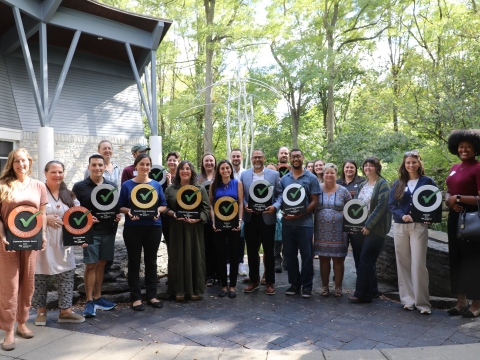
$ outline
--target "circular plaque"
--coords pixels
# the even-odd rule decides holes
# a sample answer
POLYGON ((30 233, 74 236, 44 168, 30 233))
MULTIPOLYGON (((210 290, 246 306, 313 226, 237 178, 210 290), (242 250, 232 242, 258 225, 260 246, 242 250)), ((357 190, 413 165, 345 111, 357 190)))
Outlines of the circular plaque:
POLYGON ((360 224, 366 220, 368 216, 368 209, 367 204, 357 199, 353 199, 344 205, 343 214, 346 220, 353 225, 360 224))
POLYGON ((284 166, 280 166, 279 165, 278 170, 280 177, 281 178, 287 174, 290 170, 288 166, 289 165, 282 165, 284 166))
POLYGON ((7 222, 9 230, 13 234, 19 238, 25 239, 33 237, 39 233, 43 226, 43 216, 39 210, 31 206, 18 206, 10 212, 7 222))
POLYGON ((288 185, 284 190, 282 196, 284 202, 289 206, 296 206, 300 204, 304 201, 305 201, 306 194, 305 190, 302 185, 295 183, 288 185))
POLYGON ((202 199, 201 192, 200 194, 201 189, 195 186, 191 185, 185 185, 179 189, 176 196, 177 202, 181 208, 187 210, 191 210, 196 209, 200 204, 202 199))
POLYGON ((159 165, 152 165, 151 169, 149 173, 149 177, 154 180, 158 182, 162 185, 165 183, 167 178, 166 175, 167 172, 165 168, 159 165))
POLYGON ((102 184, 95 187, 91 194, 91 202, 95 208, 101 211, 107 211, 113 209, 117 205, 119 197, 119 192, 116 187, 109 184, 102 184))
POLYGON ((131 194, 131 201, 137 208, 142 209, 148 209, 153 207, 158 201, 158 195, 154 187, 148 184, 139 184, 134 187, 131 194), (149 202, 148 200, 151 196, 151 200, 149 202))
POLYGON ((442 201, 442 195, 440 190, 436 187, 432 185, 423 185, 418 188, 414 193, 412 198, 413 204, 417 210, 421 211, 426 213, 433 212, 441 205, 442 201))
POLYGON ((264 203, 268 201, 272 198, 274 190, 274 186, 265 180, 258 180, 253 182, 249 189, 249 197, 257 203, 264 203))
POLYGON ((74 235, 80 235, 84 234, 92 228, 93 224, 93 217, 91 211, 81 206, 75 206, 68 209, 65 213, 63 219, 63 223, 66 230, 70 233, 74 235))
POLYGON ((231 197, 225 196, 218 199, 215 203, 214 210, 215 214, 220 220, 225 221, 230 221, 236 217, 238 213, 238 204, 237 200, 236 200, 231 197))

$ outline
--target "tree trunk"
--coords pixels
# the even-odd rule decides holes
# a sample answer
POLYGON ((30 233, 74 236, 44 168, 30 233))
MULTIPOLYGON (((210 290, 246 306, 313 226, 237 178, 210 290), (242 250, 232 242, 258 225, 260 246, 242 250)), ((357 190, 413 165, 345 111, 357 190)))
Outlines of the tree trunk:
MULTIPOLYGON (((203 140, 205 152, 213 152, 213 130, 212 107, 212 95, 213 73, 214 44, 213 39, 213 35, 210 34, 206 36, 206 46, 205 83, 206 90, 205 91, 205 117, 204 140, 203 140)), ((207 27, 211 27, 213 24, 215 8, 215 0, 204 0, 204 4, 207 23, 207 27)), ((212 32, 212 29, 208 30, 212 32)))

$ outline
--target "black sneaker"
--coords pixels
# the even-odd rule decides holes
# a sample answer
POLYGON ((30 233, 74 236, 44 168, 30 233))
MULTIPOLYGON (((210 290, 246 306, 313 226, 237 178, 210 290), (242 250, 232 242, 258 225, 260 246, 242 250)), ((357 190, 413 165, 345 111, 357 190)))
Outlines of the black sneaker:
POLYGON ((302 292, 302 298, 311 298, 312 294, 312 293, 311 289, 303 289, 302 292))
POLYGON ((296 286, 295 285, 291 285, 286 291, 286 295, 291 295, 300 294, 300 290, 296 288, 296 286))

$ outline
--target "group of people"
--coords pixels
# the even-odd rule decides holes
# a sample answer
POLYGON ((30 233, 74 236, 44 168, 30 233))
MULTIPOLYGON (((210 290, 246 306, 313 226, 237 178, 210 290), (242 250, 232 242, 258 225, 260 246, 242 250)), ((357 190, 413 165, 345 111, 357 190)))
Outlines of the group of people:
MULTIPOLYGON (((321 296, 333 295, 329 286, 332 263, 334 276, 333 296, 341 298, 345 257, 351 244, 357 273, 356 288, 349 301, 355 303, 368 303, 378 296, 376 265, 392 220, 400 295, 405 310, 418 310, 423 314, 431 314, 426 263, 429 224, 414 221, 412 199, 415 190, 424 185, 436 186, 435 182, 424 174, 424 166, 420 154, 415 150, 406 152, 398 172, 400 177, 391 187, 381 174, 382 165, 376 157, 365 158, 360 169, 365 177, 360 177, 354 160, 345 160, 340 173, 336 165, 319 160, 305 163, 304 153, 299 149, 279 148, 277 164, 267 164, 263 151, 255 150, 251 155, 251 169, 242 169, 243 154, 240 149, 232 149, 230 159, 216 162, 214 154, 203 155, 199 176, 190 160, 180 161, 180 154, 171 151, 167 156, 166 180, 164 186, 149 176, 153 164, 146 145, 137 144, 131 148, 135 163, 122 171, 111 161, 113 146, 105 139, 98 146, 98 153, 90 156, 84 180, 76 183, 70 192, 64 182, 64 164, 53 159, 45 167, 45 184, 31 178, 32 157, 22 148, 12 151, 0 176, 0 237, 3 244, 0 249, 0 328, 6 332, 2 350, 14 350, 14 323, 19 322, 15 333, 24 338, 32 338, 34 333, 25 326, 31 304, 37 308, 36 325, 46 325, 46 295, 48 278, 53 275, 58 283, 60 315, 57 321, 78 323, 96 315, 96 309, 111 310, 117 305, 103 298, 101 291, 105 267, 113 260, 115 237, 121 214, 126 215, 123 236, 128 255, 128 280, 133 310, 142 311, 144 306, 139 273, 143 248, 145 271, 146 305, 161 309, 162 303, 157 297, 157 253, 163 234, 168 250, 168 294, 179 301, 201 299, 207 287, 218 281, 222 287, 217 296, 235 298, 238 273, 243 273, 244 244, 246 244, 249 267, 247 293, 257 291, 263 283, 267 295, 275 295, 275 273, 287 269, 289 286, 285 293, 310 298, 312 294, 314 257, 320 258, 321 296), (80 205, 93 210, 92 193, 100 185, 108 185, 119 191, 118 208, 114 217, 104 221, 93 216, 93 243, 81 245, 84 253, 86 304, 83 316, 72 312, 73 277, 76 266, 72 248, 63 246, 62 217, 69 208, 80 205), (11 212, 19 206, 33 206, 43 217, 41 250, 7 250, 7 220, 11 212), (369 211, 360 233, 345 233, 342 227, 344 206, 354 198, 360 200, 369 211), (148 218, 133 214, 132 193, 137 191, 140 184, 158 193, 152 205, 156 212, 148 218), (238 210, 238 222, 226 230, 218 226, 214 212, 216 202, 225 197, 233 198, 238 210), (272 202, 262 211, 257 211, 249 205, 250 187, 258 180, 264 180, 273 189, 272 202), (179 191, 188 185, 201 195, 197 207, 198 217, 180 216, 179 191), (294 214, 283 212, 283 191, 292 184, 305 194, 304 211, 294 214), (260 277, 260 248, 263 252, 264 274, 260 277)), ((480 316, 480 287, 474 277, 480 268, 477 257, 480 252, 480 242, 457 240, 458 213, 476 210, 480 186, 480 166, 475 158, 480 154, 480 131, 460 130, 452 132, 448 140, 449 151, 459 157, 462 162, 453 166, 447 180, 446 205, 449 209, 448 230, 452 292, 457 295, 458 301, 448 314, 475 317, 480 316)))

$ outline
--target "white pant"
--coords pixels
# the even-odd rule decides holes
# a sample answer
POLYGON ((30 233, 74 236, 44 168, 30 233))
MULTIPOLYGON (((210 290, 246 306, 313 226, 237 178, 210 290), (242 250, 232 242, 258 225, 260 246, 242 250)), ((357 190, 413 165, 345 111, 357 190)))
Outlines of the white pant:
POLYGON ((403 304, 411 307, 415 306, 419 310, 430 310, 431 306, 429 302, 429 280, 428 271, 426 267, 426 257, 428 245, 428 229, 427 225, 419 223, 410 223, 404 224, 398 223, 394 223, 394 239, 400 299, 403 304))

